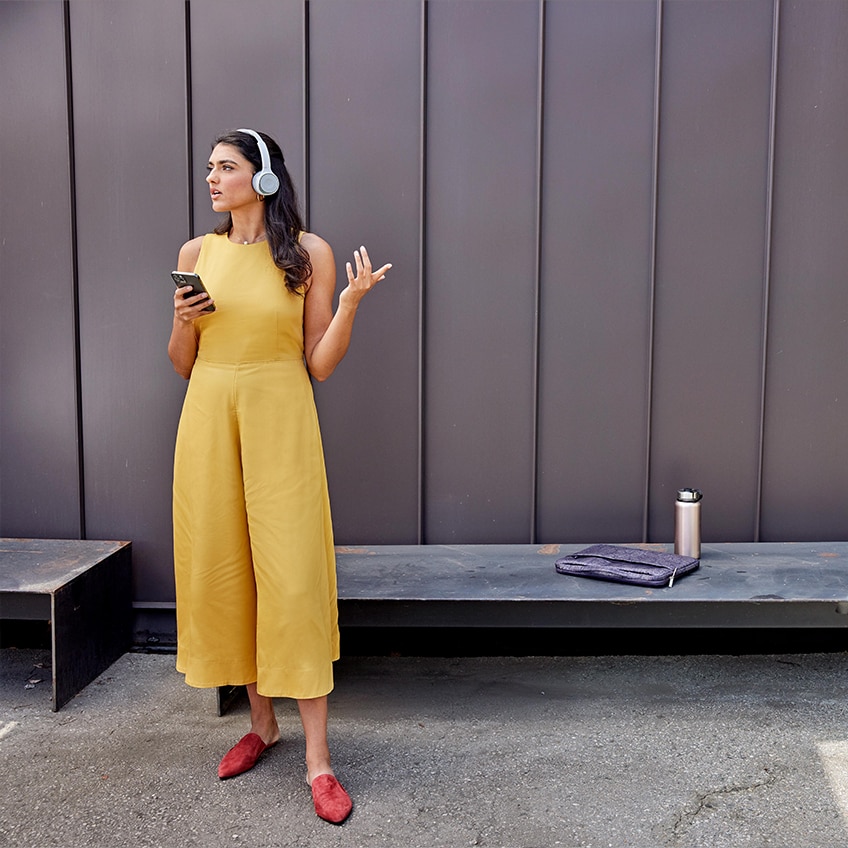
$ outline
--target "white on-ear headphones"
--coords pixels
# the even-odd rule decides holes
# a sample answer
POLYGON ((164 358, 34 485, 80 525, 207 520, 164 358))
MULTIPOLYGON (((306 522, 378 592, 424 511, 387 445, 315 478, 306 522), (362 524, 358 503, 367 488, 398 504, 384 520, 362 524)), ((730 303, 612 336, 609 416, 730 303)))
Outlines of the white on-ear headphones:
POLYGON ((257 194, 265 196, 273 194, 277 192, 280 186, 280 181, 276 174, 271 170, 270 161, 270 155, 266 144, 259 134, 251 129, 242 128, 237 131, 251 135, 257 142, 261 158, 261 170, 254 174, 252 180, 252 187, 257 194))

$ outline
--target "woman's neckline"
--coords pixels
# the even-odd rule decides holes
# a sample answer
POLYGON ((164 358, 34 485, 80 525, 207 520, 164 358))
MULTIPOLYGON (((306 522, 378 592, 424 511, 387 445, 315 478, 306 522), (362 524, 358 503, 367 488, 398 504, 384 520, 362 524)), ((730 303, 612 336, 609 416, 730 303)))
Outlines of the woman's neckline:
POLYGON ((225 233, 224 236, 229 243, 239 246, 252 246, 266 243, 267 239, 265 234, 262 234, 260 238, 254 241, 247 241, 233 238, 231 234, 225 233))

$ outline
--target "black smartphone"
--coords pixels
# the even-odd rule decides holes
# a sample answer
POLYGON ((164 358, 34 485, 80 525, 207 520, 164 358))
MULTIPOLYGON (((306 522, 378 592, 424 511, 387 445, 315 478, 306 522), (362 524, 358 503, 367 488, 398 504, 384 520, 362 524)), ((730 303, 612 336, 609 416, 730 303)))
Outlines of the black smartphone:
MULTIPOLYGON (((174 282, 177 287, 183 287, 188 285, 192 287, 192 292, 185 294, 184 298, 203 293, 208 293, 199 275, 195 273, 174 271, 171 275, 174 282)), ((211 304, 202 310, 204 312, 213 312, 216 308, 214 304, 211 304)))

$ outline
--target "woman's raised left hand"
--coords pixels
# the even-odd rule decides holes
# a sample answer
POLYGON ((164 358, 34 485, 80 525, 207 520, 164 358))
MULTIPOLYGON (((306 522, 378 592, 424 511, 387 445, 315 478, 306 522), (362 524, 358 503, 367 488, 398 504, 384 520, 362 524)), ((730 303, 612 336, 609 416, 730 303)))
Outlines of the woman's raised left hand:
POLYGON ((379 282, 385 278, 386 274, 392 267, 391 263, 386 264, 374 271, 366 248, 362 245, 359 250, 354 251, 354 258, 356 270, 355 274, 350 262, 346 263, 346 270, 348 281, 348 287, 340 294, 340 304, 344 302, 354 306, 379 282))

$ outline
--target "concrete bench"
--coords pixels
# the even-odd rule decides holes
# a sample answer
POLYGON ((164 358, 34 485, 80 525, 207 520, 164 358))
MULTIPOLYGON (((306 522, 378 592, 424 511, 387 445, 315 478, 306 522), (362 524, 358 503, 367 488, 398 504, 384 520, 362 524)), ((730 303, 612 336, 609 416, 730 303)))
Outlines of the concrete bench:
MULTIPOLYGON (((702 545, 700 568, 667 588, 653 589, 556 574, 555 559, 588 545, 470 545, 384 546, 337 549, 340 623, 347 627, 495 627, 500 628, 673 627, 848 628, 848 542, 827 543, 731 543, 702 545)), ((653 549, 672 552, 672 545, 649 545, 653 549)))
MULTIPOLYGON (((848 542, 826 543, 733 543, 702 545, 700 568, 668 588, 653 589, 562 575, 555 572, 555 559, 588 545, 446 545, 337 547, 339 621, 344 628, 848 628, 848 542)), ((222 715, 241 694, 241 687, 218 688, 218 715, 222 715)), ((670 552, 672 545, 638 546, 670 552)))
POLYGON ((51 636, 53 711, 58 710, 130 648, 132 635, 131 548, 130 542, 16 539, 0 538, 0 621, 28 620, 49 622, 51 636))

